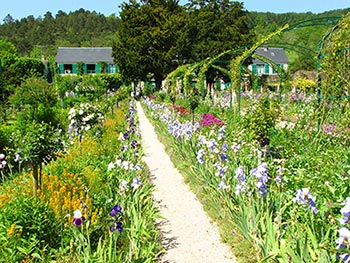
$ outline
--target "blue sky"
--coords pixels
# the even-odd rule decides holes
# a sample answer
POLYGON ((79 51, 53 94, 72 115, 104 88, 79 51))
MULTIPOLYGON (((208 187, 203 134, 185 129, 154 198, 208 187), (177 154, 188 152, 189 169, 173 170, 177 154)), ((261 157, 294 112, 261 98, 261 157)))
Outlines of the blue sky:
MULTIPOLYGON (((103 14, 107 16, 114 13, 118 16, 120 10, 118 7, 124 0, 0 0, 0 24, 8 13, 15 19, 20 19, 32 15, 36 18, 44 15, 48 10, 55 16, 59 10, 61 10, 67 13, 81 8, 103 14)), ((271 12, 275 13, 298 12, 309 12, 317 13, 337 9, 341 9, 350 7, 350 0, 241 0, 244 4, 245 9, 249 11, 271 12)), ((181 0, 181 3, 186 3, 186 0, 181 0)))

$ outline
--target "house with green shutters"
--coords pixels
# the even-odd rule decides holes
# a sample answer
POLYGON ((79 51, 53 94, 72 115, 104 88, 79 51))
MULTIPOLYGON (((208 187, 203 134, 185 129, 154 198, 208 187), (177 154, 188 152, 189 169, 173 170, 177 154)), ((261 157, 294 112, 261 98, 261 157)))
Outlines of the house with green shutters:
POLYGON ((114 73, 118 73, 118 68, 115 64, 112 55, 112 47, 59 47, 57 52, 56 59, 57 67, 58 65, 59 74, 78 74, 78 72, 82 74, 114 73))
POLYGON ((257 75, 277 75, 278 71, 276 69, 277 67, 281 68, 287 72, 289 60, 283 48, 277 48, 263 47, 257 49, 254 54, 257 56, 252 58, 252 64, 248 65, 248 69, 253 73, 257 75))

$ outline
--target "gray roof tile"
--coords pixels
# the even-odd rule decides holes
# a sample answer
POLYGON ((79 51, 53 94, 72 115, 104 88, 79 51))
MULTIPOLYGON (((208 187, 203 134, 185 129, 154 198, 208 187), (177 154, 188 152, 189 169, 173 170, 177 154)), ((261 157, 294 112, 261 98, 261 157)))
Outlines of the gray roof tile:
MULTIPOLYGON (((255 54, 259 55, 271 60, 276 63, 282 64, 286 64, 288 63, 288 59, 285 52, 283 48, 276 48, 264 47, 262 48, 258 48, 255 52, 255 54)), ((255 58, 253 61, 254 64, 265 64, 265 62, 263 62, 260 60, 255 58)))
POLYGON ((70 64, 82 62, 85 63, 92 63, 105 62, 111 64, 115 64, 112 55, 112 47, 59 47, 56 57, 56 63, 63 64, 70 64))

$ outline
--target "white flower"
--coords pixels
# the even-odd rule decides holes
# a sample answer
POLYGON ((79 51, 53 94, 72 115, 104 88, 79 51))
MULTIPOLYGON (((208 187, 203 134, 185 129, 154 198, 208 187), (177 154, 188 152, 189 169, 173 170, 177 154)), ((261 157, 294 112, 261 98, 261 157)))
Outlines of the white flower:
POLYGON ((132 188, 136 189, 140 187, 141 183, 139 179, 140 178, 134 177, 136 178, 133 178, 131 185, 132 188))
POLYGON ((219 185, 218 186, 218 190, 222 189, 226 190, 224 189, 229 189, 230 188, 224 181, 220 181, 219 185))
POLYGON ((111 162, 112 163, 109 163, 108 167, 108 171, 109 171, 113 170, 116 166, 115 167, 115 163, 111 162))
POLYGON ((121 159, 117 159, 115 163, 117 166, 121 166, 122 160, 121 159))
POLYGON ((74 213, 74 218, 82 218, 82 214, 80 210, 76 210, 72 213, 74 213))
POLYGON ((124 161, 123 160, 122 165, 125 170, 129 170, 129 167, 130 165, 128 161, 124 161))
POLYGON ((119 189, 122 191, 129 189, 128 188, 128 182, 124 180, 121 180, 120 183, 119 189))

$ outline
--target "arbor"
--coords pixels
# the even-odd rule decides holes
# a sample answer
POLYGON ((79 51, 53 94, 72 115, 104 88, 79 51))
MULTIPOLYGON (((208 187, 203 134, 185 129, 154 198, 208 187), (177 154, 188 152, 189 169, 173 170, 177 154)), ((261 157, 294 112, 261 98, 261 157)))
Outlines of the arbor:
POLYGON ((161 82, 169 72, 173 70, 182 63, 185 58, 183 55, 186 48, 189 44, 186 33, 181 29, 185 27, 186 23, 186 14, 183 8, 179 6, 177 0, 159 0, 143 1, 142 3, 132 0, 128 3, 123 3, 120 15, 121 21, 117 31, 117 37, 113 49, 113 56, 120 69, 121 73, 127 81, 140 80, 147 80, 150 73, 156 82, 156 87, 160 88, 161 82))
MULTIPOLYGON (((242 48, 251 45, 254 41, 255 35, 247 12, 243 8, 243 4, 239 2, 234 2, 227 0, 191 0, 188 6, 190 32, 189 35, 192 44, 191 57, 191 62, 195 62, 202 61, 209 57, 214 57, 226 51, 242 48)), ((205 78, 209 86, 209 90, 214 87, 214 82, 218 79, 227 79, 227 76, 220 71, 210 66, 205 72, 205 78)), ((226 54, 220 58, 220 67, 224 69, 228 70, 228 61, 232 60, 232 55, 226 54)))
POLYGON ((324 41, 322 48, 323 48, 324 57, 322 61, 322 71, 325 78, 324 80, 323 91, 325 96, 329 96, 333 95, 340 99, 343 95, 350 96, 350 41, 349 39, 350 35, 349 31, 350 23, 350 19, 349 15, 345 15, 347 16, 343 16, 339 23, 329 30, 328 35, 328 40, 325 36, 324 41))

